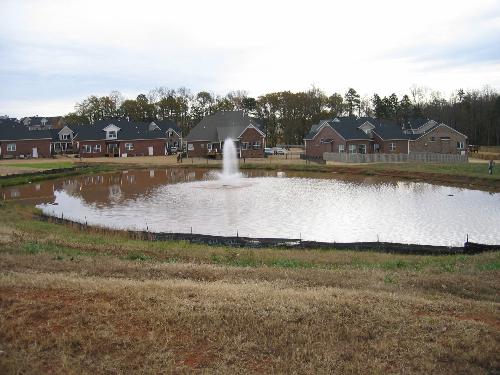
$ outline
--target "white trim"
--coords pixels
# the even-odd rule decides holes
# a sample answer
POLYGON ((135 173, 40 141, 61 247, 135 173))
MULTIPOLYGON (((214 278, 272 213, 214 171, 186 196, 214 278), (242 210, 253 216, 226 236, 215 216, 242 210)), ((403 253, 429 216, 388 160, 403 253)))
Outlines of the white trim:
POLYGON ((428 135, 438 128, 442 126, 444 126, 450 129, 458 134, 463 136, 467 139, 469 138, 464 134, 458 131, 443 123, 440 124, 428 131, 420 135, 421 136, 413 140, 414 141, 418 140, 424 136, 428 135))
MULTIPOLYGON (((327 122, 325 122, 316 130, 316 134, 309 140, 314 140, 321 130, 327 125, 333 130, 334 130, 332 126, 327 122)), ((339 134, 340 137, 340 134, 338 132, 336 133, 339 134)))
POLYGON ((110 124, 108 125, 104 128, 102 130, 106 132, 111 131, 117 131, 122 129, 117 126, 113 124, 110 124))
POLYGON ((252 128, 258 131, 261 135, 265 137, 265 134, 259 129, 253 125, 251 124, 249 124, 241 133, 237 138, 238 139, 240 139, 245 131, 250 128, 252 128))
POLYGON ((180 138, 181 138, 181 135, 174 130, 175 129, 169 128, 168 128, 165 133, 169 133, 167 132, 172 131, 180 138))
POLYGON ((64 129, 68 129, 71 133, 74 133, 74 131, 66 125, 66 126, 63 127, 57 134, 59 135, 64 129))
POLYGON ((328 125, 335 133, 345 141, 349 141, 345 138, 335 129, 327 122, 325 124, 320 127, 314 137, 311 139, 309 140, 314 140, 316 137, 324 127, 324 125, 328 125))

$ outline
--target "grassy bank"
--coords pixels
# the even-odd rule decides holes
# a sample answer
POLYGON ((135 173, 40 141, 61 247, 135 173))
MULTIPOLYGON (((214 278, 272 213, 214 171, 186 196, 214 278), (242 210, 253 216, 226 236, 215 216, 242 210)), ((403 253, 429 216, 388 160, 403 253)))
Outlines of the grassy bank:
POLYGON ((5 187, 19 185, 53 179, 81 175, 115 171, 117 168, 113 166, 103 165, 77 165, 79 166, 61 167, 57 169, 48 169, 44 171, 9 175, 0 177, 0 188, 5 187))
POLYGON ((185 372, 214 373, 436 373, 445 374, 468 373, 488 374, 497 371, 500 365, 497 357, 500 322, 498 296, 500 281, 500 257, 497 252, 471 256, 410 256, 346 251, 249 249, 195 245, 184 242, 145 242, 131 239, 120 233, 109 235, 36 220, 33 209, 8 203, 0 207, 0 373, 146 373, 185 372))

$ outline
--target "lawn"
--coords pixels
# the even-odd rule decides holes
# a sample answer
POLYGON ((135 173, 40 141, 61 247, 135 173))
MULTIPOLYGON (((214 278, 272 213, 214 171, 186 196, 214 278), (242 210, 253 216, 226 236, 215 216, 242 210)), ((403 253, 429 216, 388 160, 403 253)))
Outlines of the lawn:
POLYGON ((0 165, 4 167, 24 168, 29 169, 44 169, 42 170, 51 169, 55 169, 70 168, 74 166, 74 163, 71 161, 43 161, 39 162, 29 162, 7 163, 1 163, 0 165))
POLYGON ((478 255, 416 256, 366 252, 320 250, 252 249, 197 245, 186 242, 151 242, 129 239, 124 233, 105 234, 95 230, 80 231, 70 226, 37 221, 32 208, 6 203, 0 207, 0 373, 304 373, 399 373, 446 374, 467 373, 490 374, 498 370, 500 257, 498 251, 478 255))

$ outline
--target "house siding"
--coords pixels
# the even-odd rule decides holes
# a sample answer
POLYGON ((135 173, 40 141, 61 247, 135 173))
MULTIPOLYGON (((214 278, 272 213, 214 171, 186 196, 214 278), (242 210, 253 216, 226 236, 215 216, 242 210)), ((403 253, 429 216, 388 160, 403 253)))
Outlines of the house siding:
MULTIPOLYGON (((373 146, 374 142, 370 139, 365 139, 367 140, 349 140, 345 142, 345 152, 349 154, 349 146, 351 145, 355 145, 356 149, 355 153, 359 153, 359 146, 362 145, 366 145, 366 154, 370 154, 373 153, 373 146)), ((338 145, 336 148, 336 152, 338 152, 338 145)))
POLYGON ((129 156, 149 156, 149 147, 153 147, 153 156, 161 156, 165 155, 165 151, 166 139, 156 139, 154 140, 140 140, 120 141, 119 146, 120 151, 120 155, 125 153, 129 156), (125 150, 125 143, 133 143, 133 150, 125 150))
POLYGON ((241 158, 264 158, 265 137, 259 132, 253 128, 247 128, 241 136, 240 141, 240 148, 245 141, 252 144, 259 141, 260 147, 255 149, 252 145, 251 148, 246 150, 241 149, 241 158))
POLYGON ((208 141, 188 141, 187 144, 187 156, 190 157, 206 157, 207 155, 207 143, 211 143, 208 141), (192 145, 193 149, 191 151, 190 149, 190 145, 192 145))
POLYGON ((345 140, 336 132, 329 126, 324 126, 317 134, 312 140, 306 140, 306 157, 314 159, 323 159, 323 152, 338 152, 338 145, 340 144, 345 146, 345 140), (321 139, 331 139, 334 141, 331 143, 321 143, 321 139))
POLYGON ((379 144, 380 147, 378 152, 386 154, 408 154, 408 140, 385 140, 380 137, 374 132, 374 143, 379 144), (390 149, 390 143, 394 143, 396 147, 392 152, 390 149))
POLYGON ((1 141, 1 153, 2 157, 12 157, 16 158, 22 155, 27 156, 32 156, 33 148, 37 148, 38 158, 48 158, 51 156, 50 149, 51 139, 38 139, 36 140, 21 140, 5 141, 1 141), (7 151, 7 144, 16 144, 16 151, 7 151))
POLYGON ((410 141, 410 152, 424 152, 448 154, 459 154, 467 149, 467 137, 445 126, 438 126, 424 135, 420 138, 416 140, 410 141), (462 142, 464 145, 464 149, 457 148, 457 142, 462 142), (441 137, 449 137, 449 141, 441 140, 441 137), (435 137, 433 142, 430 137, 435 137))
POLYGON ((165 155, 165 139, 154 139, 152 140, 128 140, 106 141, 102 140, 96 141, 87 141, 83 140, 79 142, 79 153, 81 157, 91 158, 94 157, 104 157, 107 153, 107 145, 113 143, 118 144, 120 155, 125 154, 128 156, 149 156, 149 147, 153 146, 153 156, 161 156, 165 155), (133 143, 133 150, 125 150, 125 143, 133 143), (84 152, 85 145, 90 145, 92 149, 91 153, 84 152), (94 150, 95 145, 101 145, 101 152, 95 152, 94 150))

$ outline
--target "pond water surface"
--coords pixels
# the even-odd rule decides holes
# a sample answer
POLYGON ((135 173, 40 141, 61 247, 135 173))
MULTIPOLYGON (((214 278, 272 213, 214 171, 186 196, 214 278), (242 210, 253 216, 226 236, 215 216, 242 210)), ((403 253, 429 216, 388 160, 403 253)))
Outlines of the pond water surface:
POLYGON ((295 173, 251 171, 243 173, 247 176, 227 186, 216 180, 214 171, 199 169, 171 169, 137 170, 109 174, 75 177, 3 189, 0 193, 4 199, 18 199, 35 204, 48 214, 83 222, 115 228, 167 232, 195 233, 232 236, 298 238, 309 240, 335 242, 379 241, 438 245, 462 245, 468 233, 470 241, 488 244, 500 244, 500 194, 417 182, 407 182, 369 177, 348 177, 325 173, 295 173))

